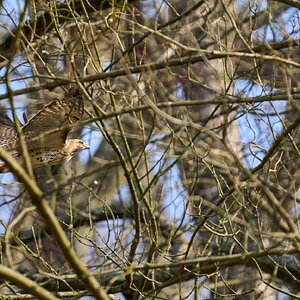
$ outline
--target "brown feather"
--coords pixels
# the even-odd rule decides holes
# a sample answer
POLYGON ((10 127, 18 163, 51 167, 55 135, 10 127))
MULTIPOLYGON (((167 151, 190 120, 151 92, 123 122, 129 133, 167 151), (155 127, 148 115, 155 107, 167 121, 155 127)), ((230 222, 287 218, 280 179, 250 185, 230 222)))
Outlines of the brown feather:
MULTIPOLYGON (((26 124, 21 128, 24 135, 29 153, 32 159, 33 166, 36 167, 47 164, 43 161, 48 161, 52 165, 60 164, 69 159, 75 154, 64 154, 63 150, 66 145, 66 139, 72 128, 69 126, 78 123, 84 114, 84 106, 82 98, 78 94, 78 90, 74 89, 71 89, 66 100, 55 100, 36 113, 36 114, 27 121, 27 117, 24 117, 26 124), (53 130, 56 132, 48 134, 46 133, 53 130), (53 156, 57 152, 57 157, 53 156), (66 160, 65 155, 69 158, 66 160)), ((16 132, 14 122, 10 122, 6 119, 0 119, 0 146, 11 153, 16 159, 20 159, 22 155, 19 148, 18 137, 16 132)), ((0 162, 0 172, 7 171, 5 164, 0 162)), ((83 148, 80 144, 79 149, 87 149, 87 145, 83 148)))
POLYGON ((6 150, 10 150, 12 148, 16 146, 17 138, 17 134, 15 130, 14 126, 8 125, 1 121, 0 119, 0 146, 6 150))
POLYGON ((82 98, 80 98, 69 100, 56 100, 47 105, 41 110, 28 120, 28 122, 22 129, 24 134, 27 141, 28 147, 30 149, 43 144, 48 147, 59 147, 63 146, 68 135, 71 129, 69 126, 76 123, 80 121, 84 112, 84 108, 82 98), (56 129, 62 126, 62 129, 54 133, 46 134, 50 131, 56 129), (36 137, 40 135, 40 139, 32 141, 32 137, 36 137))

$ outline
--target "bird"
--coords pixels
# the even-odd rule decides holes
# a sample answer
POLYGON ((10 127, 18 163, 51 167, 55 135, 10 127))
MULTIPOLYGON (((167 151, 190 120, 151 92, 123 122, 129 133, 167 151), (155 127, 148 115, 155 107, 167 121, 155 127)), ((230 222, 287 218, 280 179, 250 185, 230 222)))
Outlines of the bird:
MULTIPOLYGON (((32 167, 37 168, 48 166, 56 166, 61 165, 67 162, 77 153, 82 150, 89 149, 89 145, 78 139, 69 139, 67 138, 74 125, 80 121, 84 112, 84 104, 78 88, 72 87, 67 94, 66 99, 53 101, 44 107, 29 119, 24 115, 25 124, 21 126, 21 133, 24 137, 32 167)), ((0 146, 11 154, 19 163, 23 164, 23 158, 18 136, 14 123, 10 120, 1 119, 0 122, 0 146)), ((0 173, 11 172, 5 162, 0 162, 0 173)))

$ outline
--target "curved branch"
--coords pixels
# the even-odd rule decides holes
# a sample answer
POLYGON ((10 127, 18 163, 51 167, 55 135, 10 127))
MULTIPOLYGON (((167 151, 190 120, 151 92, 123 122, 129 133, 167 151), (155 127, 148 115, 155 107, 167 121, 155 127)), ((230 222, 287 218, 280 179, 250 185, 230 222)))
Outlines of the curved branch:
MULTIPOLYGON (((217 270, 239 265, 256 268, 258 263, 261 270, 269 274, 273 274, 274 270, 274 259, 278 264, 277 277, 284 281, 286 285, 292 289, 300 290, 300 274, 297 268, 287 270, 285 265, 288 254, 292 254, 299 253, 299 249, 293 248, 286 250, 278 249, 220 256, 201 257, 197 258, 168 263, 153 264, 135 265, 122 268, 113 269, 102 273, 92 274, 108 288, 110 293, 124 292, 125 278, 125 274, 132 274, 133 285, 138 283, 142 278, 141 271, 152 270, 148 277, 156 280, 148 280, 143 291, 149 291, 158 290, 177 283, 186 281, 197 278, 202 274, 211 274, 217 270), (265 258, 272 256, 271 261, 265 258)), ((48 277, 37 275, 32 278, 39 282, 45 282, 43 286, 52 291, 69 291, 71 287, 76 290, 84 290, 87 288, 77 279, 69 274, 65 279, 63 275, 52 280, 48 277)))
POLYGON ((0 265, 0 277, 11 282, 15 285, 23 289, 32 295, 36 296, 38 299, 47 300, 57 300, 59 299, 54 296, 47 290, 34 281, 15 271, 3 265, 0 265))
MULTIPOLYGON (((72 17, 72 13, 69 9, 69 4, 61 3, 55 8, 56 16, 50 7, 45 7, 46 10, 38 14, 38 16, 33 20, 26 21, 22 26, 20 35, 22 42, 26 45, 28 41, 32 42, 42 37, 55 27, 55 23, 59 23, 60 26, 72 17)), ((91 13, 105 9, 106 9, 112 6, 111 1, 107 0, 93 0, 91 1, 85 0, 81 1, 72 1, 73 9, 73 14, 80 15, 87 13, 91 13)), ((7 60, 11 59, 15 53, 14 49, 15 41, 15 33, 18 29, 17 27, 12 33, 8 35, 0 45, 0 64, 7 60)), ((122 6, 123 0, 117 0, 119 1, 114 1, 114 5, 121 4, 122 6)), ((130 0, 127 2, 134 2, 137 0, 130 0)))
MULTIPOLYGON (((83 83, 86 82, 93 82, 110 78, 114 78, 122 76, 128 76, 128 74, 138 74, 143 72, 154 71, 182 65, 192 64, 209 60, 232 57, 236 57, 256 59, 262 59, 268 61, 281 63, 293 66, 296 68, 300 68, 300 64, 294 61, 271 55, 263 54, 266 53, 270 53, 269 47, 275 50, 279 47, 281 49, 299 45, 299 41, 284 41, 286 42, 270 44, 268 48, 263 44, 257 46, 250 50, 254 51, 250 53, 248 49, 242 49, 223 52, 225 51, 220 51, 198 50, 202 54, 189 56, 152 63, 135 66, 121 69, 109 72, 104 72, 93 75, 83 77, 79 77, 79 81, 83 83)), ((76 81, 74 80, 62 78, 57 78, 57 80, 38 85, 20 89, 13 92, 13 96, 21 95, 35 92, 46 89, 51 90, 59 86, 67 85, 71 83, 76 83, 76 81)), ((0 94, 0 100, 5 99, 9 97, 8 93, 0 94)))
POLYGON ((296 8, 300 9, 300 2, 297 0, 274 0, 274 1, 282 3, 286 5, 289 5, 296 8))
POLYGON ((20 180, 24 184, 30 195, 32 203, 36 206, 38 210, 43 217, 47 226, 52 233, 55 239, 59 245, 67 260, 73 268, 81 280, 97 299, 109 300, 109 298, 105 291, 101 287, 99 283, 94 277, 90 275, 89 271, 85 265, 81 261, 75 252, 56 217, 44 197, 42 192, 37 185, 34 179, 29 176, 18 162, 13 158, 11 154, 2 148, 0 148, 0 156, 13 172, 20 180))

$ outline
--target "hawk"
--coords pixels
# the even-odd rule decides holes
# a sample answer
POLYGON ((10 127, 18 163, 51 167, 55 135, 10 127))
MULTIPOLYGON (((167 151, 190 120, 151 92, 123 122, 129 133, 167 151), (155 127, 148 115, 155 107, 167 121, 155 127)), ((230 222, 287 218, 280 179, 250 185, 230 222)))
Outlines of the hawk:
MULTIPOLYGON (((32 117, 28 120, 24 117, 26 124, 21 127, 21 131, 25 139, 32 166, 34 168, 49 166, 56 166, 67 162, 78 152, 85 149, 89 149, 89 145, 78 139, 66 139, 73 126, 81 120, 84 112, 83 100, 79 93, 78 89, 71 88, 65 100, 55 100, 45 106, 32 117)), ((21 164, 23 160, 16 130, 13 121, 0 120, 0 146, 10 153, 21 164)), ((0 173, 9 172, 9 169, 3 161, 0 165, 0 173)))

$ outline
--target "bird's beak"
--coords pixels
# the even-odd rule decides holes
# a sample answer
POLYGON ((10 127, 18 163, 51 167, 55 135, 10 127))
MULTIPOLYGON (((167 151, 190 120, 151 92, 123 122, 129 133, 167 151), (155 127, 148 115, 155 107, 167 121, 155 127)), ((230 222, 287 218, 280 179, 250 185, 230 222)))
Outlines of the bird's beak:
POLYGON ((88 144, 84 143, 83 147, 84 145, 84 149, 90 149, 90 146, 88 144))

